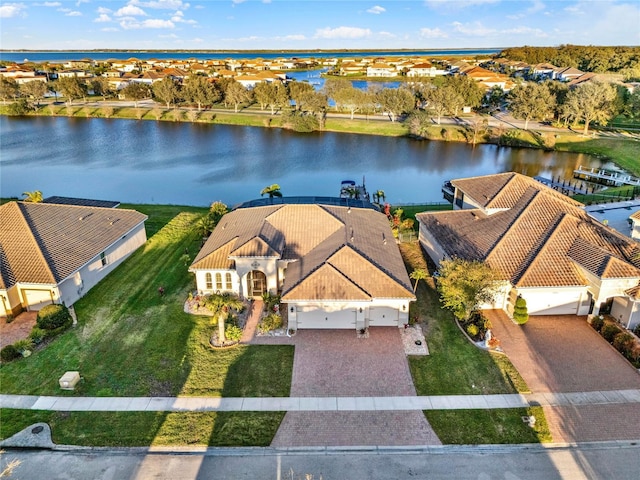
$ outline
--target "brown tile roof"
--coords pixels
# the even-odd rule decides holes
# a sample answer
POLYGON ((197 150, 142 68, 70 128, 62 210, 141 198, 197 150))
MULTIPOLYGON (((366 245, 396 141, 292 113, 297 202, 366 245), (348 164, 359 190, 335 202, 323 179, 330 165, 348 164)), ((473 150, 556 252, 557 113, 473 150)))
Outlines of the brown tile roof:
MULTIPOLYGON (((519 199, 506 210, 487 216, 479 209, 417 214, 417 218, 437 240, 448 256, 484 261, 499 272, 514 285, 523 287, 546 286, 572 286, 585 284, 584 275, 585 270, 603 278, 628 278, 640 277, 640 270, 636 267, 639 245, 588 216, 584 210, 561 198, 552 189, 542 188, 535 182, 523 191, 519 199)), ((499 197, 509 179, 503 174, 492 181, 483 177, 482 182, 488 186, 494 197, 499 197)), ((515 198, 512 193, 502 199, 501 205, 508 206, 515 198)), ((471 182, 475 189, 478 185, 471 182)))
POLYGON ((625 291, 624 293, 635 300, 636 300, 640 299, 640 285, 631 288, 625 291))
POLYGON ((640 220, 640 209, 628 217, 634 220, 640 220))
POLYGON ((192 270, 234 268, 228 256, 273 256, 289 260, 283 288, 283 300, 319 300, 389 298, 414 298, 412 287, 386 217, 373 209, 315 204, 285 204, 280 205, 239 208, 224 216, 191 265, 192 270), (337 282, 334 287, 325 282, 337 282), (342 297, 333 298, 341 292, 342 297))
POLYGON ((8 288, 17 282, 46 284, 55 284, 65 279, 145 220, 147 216, 133 210, 38 203, 18 202, 8 202, 0 207, 0 255, 2 259, 2 267, 0 271, 0 288, 8 288))

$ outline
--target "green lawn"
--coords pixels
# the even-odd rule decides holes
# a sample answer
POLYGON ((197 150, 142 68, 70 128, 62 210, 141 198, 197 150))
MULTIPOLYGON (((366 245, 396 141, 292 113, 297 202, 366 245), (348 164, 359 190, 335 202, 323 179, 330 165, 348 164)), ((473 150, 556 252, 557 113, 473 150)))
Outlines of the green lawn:
POLYGON ((149 446, 269 446, 284 416, 284 412, 101 412, 60 412, 1 409, 0 414, 0 438, 7 438, 36 422, 44 422, 49 424, 52 430, 52 438, 55 443, 65 445, 103 446, 118 447, 149 446))
MULTIPOLYGON (((409 356, 409 366, 418 395, 453 395, 508 394, 529 392, 528 387, 509 359, 504 355, 489 353, 472 345, 459 330, 451 313, 441 309, 433 278, 419 282, 417 290, 417 302, 411 305, 410 312, 411 317, 418 317, 424 328, 430 355, 426 356, 409 356)), ((542 408, 530 410, 536 417, 536 429, 532 430, 522 422, 521 417, 527 413, 522 409, 431 411, 424 412, 435 431, 443 443, 467 444, 484 443, 525 443, 543 441, 550 441, 550 436, 542 408)), ((418 242, 400 244, 400 248, 409 273, 416 268, 429 268, 418 242)))
POLYGON ((195 223, 205 209, 179 213, 184 207, 147 206, 139 208, 150 216, 150 232, 157 230, 163 222, 176 215, 141 248, 75 305, 79 324, 30 357, 1 366, 0 385, 3 393, 61 395, 57 381, 66 370, 79 370, 83 378, 77 391, 65 394, 83 396, 168 396, 182 395, 215 396, 289 396, 293 357, 293 346, 243 346, 230 350, 212 350, 207 341, 213 328, 211 317, 190 315, 183 312, 183 303, 189 289, 193 288, 193 278, 180 258, 187 249, 192 258, 199 249, 200 239, 194 228, 195 223), (162 285, 167 293, 161 298, 156 291, 162 285))

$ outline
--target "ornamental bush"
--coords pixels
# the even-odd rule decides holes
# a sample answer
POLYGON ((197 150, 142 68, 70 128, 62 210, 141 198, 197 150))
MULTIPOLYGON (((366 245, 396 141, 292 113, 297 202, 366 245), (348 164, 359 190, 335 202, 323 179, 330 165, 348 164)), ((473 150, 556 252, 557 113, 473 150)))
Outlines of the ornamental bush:
POLYGON ((613 340, 613 346, 622 354, 627 358, 629 358, 632 350, 635 343, 635 338, 630 333, 626 332, 621 332, 616 335, 613 340))
POLYGON ((282 318, 279 314, 271 313, 263 317, 263 318, 258 326, 258 328, 261 333, 265 333, 276 329, 282 327, 282 318))
POLYGON ((469 324, 466 328, 467 333, 473 338, 474 338, 478 335, 479 331, 479 327, 477 325, 473 324, 469 324))
POLYGON ((0 350, 0 359, 3 362, 9 362, 17 358, 21 357, 21 353, 12 345, 8 345, 0 350))
POLYGON ((38 345, 38 344, 42 343, 47 336, 47 331, 36 326, 30 331, 29 337, 33 343, 33 344, 38 345))
POLYGON ((513 318, 516 323, 520 325, 525 324, 528 320, 529 316, 527 307, 525 299, 519 296, 516 300, 514 308, 513 318))
POLYGON ((614 338, 622 331, 618 326, 612 323, 607 323, 609 324, 604 325, 601 331, 601 335, 610 343, 613 343, 614 338))
POLYGON ((70 326, 72 322, 71 316, 66 306, 59 304, 53 304, 46 306, 39 311, 37 317, 37 324, 39 328, 46 330, 55 330, 64 327, 70 326))
POLYGON ((225 336, 227 340, 235 341, 239 341, 242 336, 243 330, 240 328, 234 325, 227 325, 225 329, 225 336))
POLYGON ((594 328, 597 332, 601 331, 604 325, 604 320, 602 317, 598 316, 592 319, 591 324, 592 328, 594 328))

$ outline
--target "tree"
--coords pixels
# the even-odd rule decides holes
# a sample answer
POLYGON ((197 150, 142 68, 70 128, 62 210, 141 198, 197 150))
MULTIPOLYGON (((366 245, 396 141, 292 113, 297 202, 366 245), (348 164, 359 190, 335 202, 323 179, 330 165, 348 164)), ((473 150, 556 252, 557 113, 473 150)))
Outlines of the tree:
POLYGON ((132 82, 122 89, 121 92, 125 97, 127 99, 134 101, 134 108, 137 108, 138 104, 138 101, 142 100, 151 96, 151 92, 149 86, 143 83, 139 82, 132 82))
POLYGON ((411 272, 410 277, 411 279, 415 280, 414 288, 413 289, 415 294, 417 287, 419 280, 423 280, 423 281, 429 278, 429 274, 427 270, 425 269, 420 268, 416 268, 411 272))
POLYGON ((17 83, 14 79, 0 76, 0 97, 4 101, 17 98, 19 94, 19 87, 17 83))
POLYGON ((486 96, 486 100, 490 108, 499 108, 504 101, 506 96, 504 90, 499 86, 493 86, 488 92, 486 96))
POLYGON ((614 102, 616 98, 616 89, 610 84, 590 81, 579 85, 568 93, 564 107, 565 116, 575 121, 581 121, 584 123, 583 134, 587 136, 589 127, 592 122, 605 123, 612 117, 614 102))
POLYGON ((306 95, 316 91, 312 85, 306 82, 301 82, 293 81, 288 84, 289 96, 295 103, 296 110, 300 110, 306 95))
POLYGON ((468 142, 473 144, 475 146, 479 138, 480 137, 485 135, 488 131, 489 124, 487 119, 480 116, 474 116, 471 120, 467 121, 467 125, 466 129, 467 137, 468 142))
POLYGON ((434 88, 425 93, 426 110, 430 113, 436 116, 436 123, 440 125, 442 116, 446 115, 452 111, 451 109, 462 102, 462 98, 456 93, 454 89, 448 86, 434 88))
POLYGON ((323 128, 327 109, 328 107, 328 100, 325 94, 313 90, 304 93, 297 99, 300 103, 299 108, 300 111, 310 113, 316 116, 319 128, 323 128))
POLYGON ((496 292, 496 283, 499 279, 496 273, 486 263, 456 258, 451 260, 443 260, 440 264, 437 276, 437 288, 444 308, 450 309, 458 320, 466 320, 470 318, 471 313, 479 308, 482 304, 490 303, 494 300, 496 292))
POLYGON ((36 191, 27 192, 23 192, 22 196, 25 196, 24 201, 26 202, 39 203, 43 202, 43 195, 41 191, 35 190, 36 191))
POLYGON ((398 116, 399 116, 414 109, 414 97, 408 89, 400 88, 395 89, 385 88, 377 95, 378 102, 385 112, 387 112, 392 122, 395 122, 398 116))
POLYGON ((353 119, 355 112, 361 110, 366 103, 367 94, 363 90, 350 86, 334 92, 333 98, 338 108, 346 110, 350 113, 350 118, 353 119))
POLYGON ((244 87, 241 83, 237 82, 232 82, 227 88, 225 92, 225 100, 234 105, 234 112, 238 112, 239 106, 244 103, 249 103, 252 99, 252 93, 244 87))
POLYGON ((457 95, 453 97, 457 101, 450 106, 450 107, 454 115, 458 116, 458 110, 464 106, 475 108, 481 105, 484 94, 483 90, 479 87, 478 82, 465 75, 458 75, 454 76, 447 76, 442 87, 450 87, 457 95))
POLYGON ((93 91, 95 95, 99 95, 103 97, 103 100, 106 100, 106 97, 112 92, 112 88, 107 77, 97 76, 91 80, 90 84, 93 91))
POLYGON ((214 318, 217 318, 218 326, 218 340, 219 344, 224 344, 225 340, 225 321, 230 310, 240 310, 243 306, 242 300, 235 294, 228 292, 224 292, 207 295, 204 299, 205 306, 212 314, 214 318))
POLYGON ((40 100, 43 99, 47 91, 48 91, 46 83, 39 81, 31 81, 20 85, 20 92, 24 95, 33 99, 38 107, 40 107, 40 100))
POLYGON ((166 108, 170 108, 171 105, 177 102, 180 98, 180 91, 177 82, 168 76, 153 84, 152 87, 153 96, 159 101, 166 104, 166 108))
POLYGON ((386 199, 386 196, 384 191, 382 190, 377 190, 377 191, 373 193, 374 202, 377 203, 381 203, 381 200, 383 203, 386 199))
POLYGON ((529 316, 527 307, 526 300, 520 296, 518 296, 515 303, 513 315, 513 319, 517 324, 521 325, 525 324, 528 320, 529 316))
POLYGON ((531 83, 517 86, 509 92, 509 110, 514 117, 525 121, 524 130, 528 130, 528 124, 530 120, 543 120, 553 115, 555 104, 555 97, 545 84, 531 83))
POLYGON ((282 197, 281 188, 278 184, 273 184, 271 185, 266 187, 260 192, 261 196, 268 194, 269 198, 278 197, 282 197))
POLYGON ((342 90, 346 89, 353 88, 352 81, 342 78, 332 77, 328 77, 325 81, 322 91, 328 97, 332 99, 337 103, 336 94, 342 90))
MULTIPOLYGON (((272 82, 261 82, 256 84, 253 90, 255 99, 260 105, 261 110, 265 110, 268 105, 272 104, 276 96, 276 85, 272 82)), ((272 114, 273 116, 273 109, 272 114)))
POLYGON ((71 102, 78 98, 85 98, 87 94, 87 85, 77 77, 63 77, 56 80, 56 90, 60 92, 62 96, 67 97, 67 106, 71 105, 71 102))
POLYGON ((211 105, 220 100, 221 96, 220 92, 214 88, 207 78, 200 75, 196 75, 188 78, 183 85, 183 97, 187 102, 196 104, 199 112, 202 108, 202 105, 211 105))

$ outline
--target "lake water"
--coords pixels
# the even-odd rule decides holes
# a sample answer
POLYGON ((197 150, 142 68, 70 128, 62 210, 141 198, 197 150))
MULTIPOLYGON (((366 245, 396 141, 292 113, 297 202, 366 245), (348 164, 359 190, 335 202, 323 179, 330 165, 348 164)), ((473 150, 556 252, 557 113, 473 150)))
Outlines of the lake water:
POLYGON ((277 182, 285 196, 338 196, 342 180, 351 179, 359 182, 365 177, 368 191, 385 190, 389 203, 418 203, 442 201, 441 186, 444 181, 456 178, 511 171, 534 175, 570 177, 577 166, 606 166, 598 159, 585 155, 479 145, 474 148, 464 144, 361 135, 329 133, 300 134, 278 129, 112 119, 78 119, 63 117, 42 117, 20 118, 0 116, 0 196, 20 196, 24 191, 41 190, 45 196, 57 195, 143 203, 206 205, 218 199, 230 205, 259 197, 260 189, 277 182))

